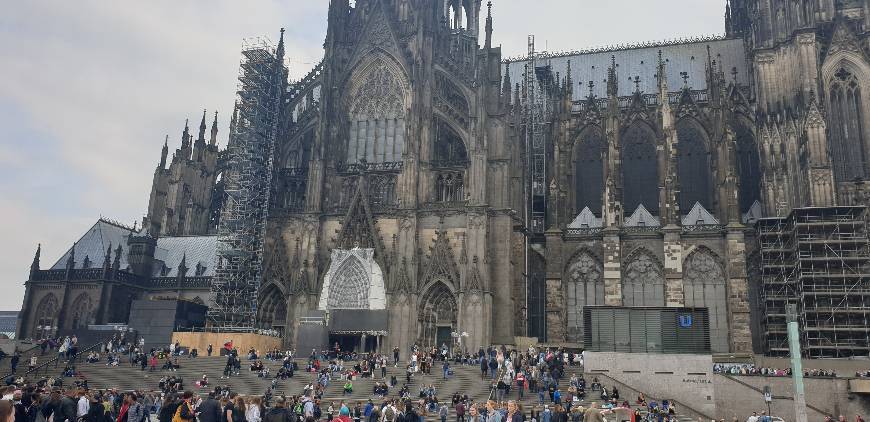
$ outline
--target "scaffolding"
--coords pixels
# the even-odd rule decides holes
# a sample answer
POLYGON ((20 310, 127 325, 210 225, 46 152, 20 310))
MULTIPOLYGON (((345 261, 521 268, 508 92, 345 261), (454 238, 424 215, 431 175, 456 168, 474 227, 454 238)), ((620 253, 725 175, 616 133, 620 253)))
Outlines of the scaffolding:
POLYGON ((550 66, 539 62, 538 57, 541 53, 535 52, 535 35, 528 35, 528 54, 524 72, 524 98, 526 151, 527 155, 527 166, 531 175, 527 188, 529 192, 527 199, 527 216, 526 220, 529 232, 534 233, 543 233, 546 228, 547 192, 547 138, 552 110, 550 95, 551 86, 554 81, 550 66))
POLYGON ((264 242, 272 176, 273 156, 281 99, 287 83, 287 71, 283 62, 283 28, 277 50, 272 48, 268 40, 261 38, 244 41, 238 83, 236 108, 227 149, 227 161, 223 176, 226 197, 218 226, 216 275, 211 286, 211 305, 208 315, 212 329, 243 331, 253 330, 256 326, 258 292, 261 280, 264 242))
POLYGON ((755 225, 760 257, 759 270, 764 317, 762 323, 766 354, 778 356, 788 356, 786 309, 788 304, 796 304, 801 334, 802 355, 809 358, 835 358, 857 356, 867 356, 870 351, 870 246, 865 218, 866 208, 858 206, 796 208, 788 217, 762 219, 755 225))

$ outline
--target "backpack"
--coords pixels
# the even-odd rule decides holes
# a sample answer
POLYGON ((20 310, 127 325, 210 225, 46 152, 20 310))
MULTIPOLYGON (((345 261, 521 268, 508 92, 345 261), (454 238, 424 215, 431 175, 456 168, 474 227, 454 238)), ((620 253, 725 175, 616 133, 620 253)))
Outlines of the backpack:
POLYGON ((172 422, 185 422, 188 420, 183 418, 182 419, 181 414, 183 407, 188 406, 188 413, 191 410, 186 402, 182 402, 178 406, 172 419, 172 422))
POLYGON ((386 421, 393 421, 395 418, 395 413, 392 407, 391 406, 387 406, 384 411, 384 417, 386 421))

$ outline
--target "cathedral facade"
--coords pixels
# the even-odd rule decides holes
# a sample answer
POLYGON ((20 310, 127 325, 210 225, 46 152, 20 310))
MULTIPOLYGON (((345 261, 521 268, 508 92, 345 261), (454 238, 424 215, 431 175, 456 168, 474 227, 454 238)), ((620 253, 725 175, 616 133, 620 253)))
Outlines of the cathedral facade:
MULTIPOLYGON (((303 78, 286 86, 272 158, 273 174, 256 319, 258 327, 278 330, 288 345, 295 345, 300 322, 315 310, 384 308, 388 315, 379 347, 454 344, 470 349, 490 344, 517 344, 519 337, 534 337, 543 342, 583 347, 585 305, 703 307, 709 310, 711 348, 715 352, 752 352, 754 320, 758 311, 748 275, 747 257, 753 247, 751 224, 761 217, 786 215, 795 207, 864 203, 870 141, 870 5, 865 1, 732 0, 725 9, 726 36, 551 54, 531 50, 527 56, 507 58, 491 43, 498 9, 477 0, 331 0, 323 61, 303 78)), ((164 241, 170 253, 160 252, 161 239, 199 238, 196 249, 213 240, 223 196, 219 174, 228 164, 216 147, 216 125, 206 145, 204 121, 192 150, 187 132, 167 171, 165 146, 143 228, 129 233, 137 253, 157 250, 140 266, 109 265, 104 274, 134 273, 148 281, 129 295, 157 297, 154 285, 186 297, 206 297, 205 281, 186 285, 189 262, 159 258, 181 255, 192 242, 164 241)), ((18 336, 32 336, 36 327, 63 326, 65 296, 58 292, 52 309, 41 307, 43 292, 81 281, 42 278, 37 262, 29 281, 18 336)), ((192 277, 210 277, 218 263, 203 257, 192 277)), ((81 264, 67 256, 54 271, 81 264)))

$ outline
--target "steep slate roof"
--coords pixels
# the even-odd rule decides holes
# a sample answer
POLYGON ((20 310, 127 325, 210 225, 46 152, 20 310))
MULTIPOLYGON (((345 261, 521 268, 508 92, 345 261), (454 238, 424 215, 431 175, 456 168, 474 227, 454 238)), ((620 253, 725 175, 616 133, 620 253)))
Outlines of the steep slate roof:
MULTIPOLYGON (((91 263, 90 268, 98 268, 102 266, 107 249, 111 247, 113 260, 116 248, 120 244, 123 249, 119 267, 123 269, 127 267, 127 237, 134 232, 132 228, 106 219, 101 218, 75 243, 75 268, 82 268, 82 263, 87 255, 91 263)), ((71 246, 50 269, 54 270, 66 268, 68 257, 72 248, 71 246)))
MULTIPOLYGON (((629 81, 629 77, 640 76, 640 90, 646 93, 656 93, 657 87, 656 75, 658 59, 658 51, 662 50, 662 58, 667 60, 666 71, 668 86, 671 91, 678 91, 684 84, 679 72, 688 72, 688 83, 691 88, 698 90, 706 89, 706 78, 705 67, 707 60, 707 46, 709 46, 711 56, 726 74, 726 78, 730 81, 732 68, 737 68, 737 81, 743 85, 748 85, 748 73, 743 42, 741 39, 712 39, 696 41, 691 40, 675 43, 650 43, 635 47, 604 49, 556 54, 548 58, 538 58, 537 66, 551 65, 553 73, 559 72, 561 78, 565 76, 569 59, 571 63, 571 77, 575 84, 581 83, 583 87, 574 86, 573 92, 574 100, 580 100, 588 96, 589 91, 585 81, 594 80, 593 94, 600 98, 606 97, 606 82, 607 70, 611 63, 611 55, 616 57, 619 96, 629 96, 635 91, 635 84, 629 81)), ((524 68, 526 61, 513 61, 508 64, 511 81, 515 83, 523 81, 524 68)), ((506 69, 502 64, 502 76, 506 69)))
POLYGON ((754 224, 758 220, 764 217, 762 208, 760 202, 757 200, 752 204, 747 212, 743 214, 743 223, 754 224))
POLYGON ((602 227, 602 219, 596 217, 589 208, 590 207, 585 207, 567 227, 568 228, 598 228, 602 227))
MULTIPOLYGON (((185 276, 192 277, 196 275, 195 270, 197 262, 206 267, 202 276, 213 276, 216 263, 216 250, 217 236, 180 236, 178 237, 166 237, 158 238, 155 253, 155 259, 162 261, 168 269, 165 277, 173 277, 178 275, 178 269, 183 257, 186 261, 187 272, 185 276)), ((161 267, 156 266, 153 276, 158 277, 162 276, 161 267)))
POLYGON ((657 227, 661 225, 659 220, 655 217, 641 204, 640 204, 629 218, 624 221, 624 226, 629 227, 657 227))
POLYGON ((687 215, 682 218, 682 226, 709 225, 718 225, 721 223, 697 201, 687 215))

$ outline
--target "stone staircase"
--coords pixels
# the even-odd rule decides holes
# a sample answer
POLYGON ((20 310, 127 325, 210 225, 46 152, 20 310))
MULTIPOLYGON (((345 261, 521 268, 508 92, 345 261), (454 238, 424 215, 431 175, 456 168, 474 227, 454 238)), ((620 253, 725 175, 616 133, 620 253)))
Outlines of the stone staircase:
MULTIPOLYGON (((76 367, 92 389, 116 388, 122 391, 132 390, 157 391, 159 379, 167 374, 183 377, 184 389, 204 394, 218 386, 228 386, 232 391, 245 395, 263 395, 272 380, 260 378, 248 369, 251 362, 243 358, 241 374, 225 379, 220 378, 227 358, 201 356, 197 358, 178 357, 180 367, 176 372, 160 370, 152 371, 141 371, 140 366, 131 366, 128 360, 124 360, 116 367, 106 366, 105 362, 89 364, 80 360, 76 367), (200 389, 193 384, 204 374, 208 375, 210 383, 208 387, 200 389)), ((440 401, 447 402, 450 407, 450 418, 455 417, 451 403, 452 394, 457 393, 468 396, 472 403, 483 403, 491 396, 491 378, 481 379, 479 368, 475 365, 465 366, 452 363, 453 375, 446 379, 442 376, 440 363, 436 363, 430 376, 419 372, 413 375, 408 386, 412 398, 417 398, 421 385, 433 385, 440 401)), ((380 378, 380 370, 376 370, 373 378, 358 378, 353 381, 354 389, 353 394, 343 395, 343 381, 334 379, 325 390, 322 401, 324 412, 330 402, 365 402, 371 399, 377 403, 380 399, 373 395, 374 382, 388 381, 391 376, 396 376, 399 384, 389 390, 389 396, 394 397, 405 381, 405 369, 400 363, 399 367, 388 366, 386 381, 380 378)), ((278 381, 274 395, 301 395, 306 384, 316 382, 316 374, 304 371, 305 361, 301 359, 298 363, 303 370, 296 371, 294 378, 278 381)), ((527 415, 535 408, 543 409, 538 404, 538 394, 526 391, 524 399, 519 399, 517 390, 513 389, 505 398, 518 401, 527 415)), ((586 407, 593 401, 600 401, 599 392, 589 391, 586 400, 580 403, 586 407)), ((280 361, 262 360, 274 375, 281 366, 280 361)), ((46 368, 48 375, 58 375, 61 369, 46 368)), ((695 419, 688 417, 679 417, 680 422, 690 422, 695 419)), ((625 398, 631 399, 628 391, 619 386, 625 398)), ((65 379, 65 384, 71 384, 71 379, 65 379)))

